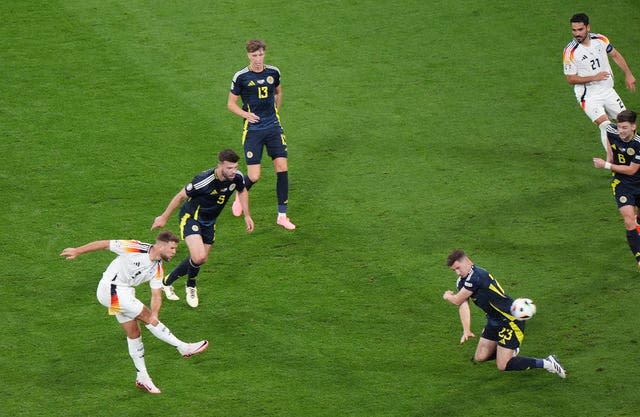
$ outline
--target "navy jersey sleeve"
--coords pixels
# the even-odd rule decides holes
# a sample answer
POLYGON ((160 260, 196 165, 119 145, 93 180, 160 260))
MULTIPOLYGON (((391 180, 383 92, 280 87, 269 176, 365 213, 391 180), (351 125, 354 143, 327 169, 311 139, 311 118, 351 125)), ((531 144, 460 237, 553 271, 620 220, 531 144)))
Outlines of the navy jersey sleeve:
POLYGON ((233 78, 231 84, 230 92, 236 96, 240 96, 242 92, 242 75, 240 75, 236 74, 233 78))
POLYGON ((464 279, 460 289, 464 288, 465 289, 472 292, 474 294, 476 293, 479 287, 477 278, 477 274, 471 274, 473 275, 469 276, 465 279, 464 279))
POLYGON ((470 291, 474 294, 480 289, 488 287, 488 284, 491 279, 486 271, 474 267, 469 275, 460 286, 460 288, 464 288, 470 291))
POLYGON ((635 155, 633 155, 633 157, 630 162, 631 163, 640 164, 640 142, 637 137, 635 140, 631 141, 632 145, 630 145, 634 150, 635 155))
POLYGON ((462 277, 458 276, 456 283, 456 287, 458 291, 461 289, 464 283, 464 279, 462 277))
POLYGON ((475 294, 478 288, 477 279, 477 274, 475 278, 473 274, 471 274, 465 278, 459 278, 457 284, 457 288, 459 292, 463 288, 469 291, 470 291, 474 294, 475 294))
POLYGON ((273 67, 274 69, 275 76, 274 77, 274 86, 277 87, 280 85, 280 81, 281 75, 279 70, 277 67, 273 67))
POLYGON ((186 192, 187 196, 191 198, 203 194, 201 193, 206 192, 206 188, 202 187, 203 182, 209 178, 212 174, 212 171, 205 171, 200 173, 193 178, 184 188, 185 192, 186 192))
POLYGON ((244 177, 241 173, 237 172, 234 179, 234 183, 236 186, 236 191, 238 192, 242 192, 246 187, 244 179, 244 177))

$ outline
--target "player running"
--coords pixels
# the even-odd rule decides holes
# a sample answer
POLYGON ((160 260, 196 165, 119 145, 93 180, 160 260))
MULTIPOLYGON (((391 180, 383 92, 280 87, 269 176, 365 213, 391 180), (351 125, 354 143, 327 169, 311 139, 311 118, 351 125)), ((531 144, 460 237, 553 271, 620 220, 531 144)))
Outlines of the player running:
POLYGON ((607 144, 612 154, 611 160, 606 161, 600 158, 593 158, 593 163, 596 168, 611 170, 613 174, 611 185, 614 197, 625 226, 628 245, 636 260, 638 268, 640 269, 640 236, 638 232, 638 227, 636 213, 636 208, 640 203, 640 137, 637 133, 637 114, 630 110, 624 110, 617 115, 617 124, 610 124, 607 128, 607 144))
POLYGON ((612 70, 608 59, 609 55, 624 73, 626 86, 633 93, 636 89, 636 80, 622 55, 609 41, 607 37, 601 34, 590 32, 589 17, 583 13, 577 13, 570 20, 573 39, 565 48, 563 52, 564 73, 569 84, 573 85, 576 98, 584 112, 600 128, 602 145, 608 153, 608 147, 606 143, 606 129, 610 119, 614 119, 619 112, 625 109, 623 102, 615 90, 612 70))
POLYGON ((218 154, 218 163, 216 167, 200 173, 173 197, 163 213, 154 219, 151 229, 164 227, 172 213, 182 204, 179 214, 179 224, 181 235, 188 247, 189 255, 170 274, 165 277, 163 289, 168 300, 179 300, 172 285, 181 276, 187 275, 186 292, 186 300, 188 305, 195 309, 199 304, 196 282, 196 278, 202 265, 206 262, 215 239, 215 227, 217 218, 233 193, 237 192, 244 216, 247 232, 253 232, 254 224, 249 212, 248 193, 245 188, 244 177, 238 170, 239 157, 232 149, 225 149, 218 154))

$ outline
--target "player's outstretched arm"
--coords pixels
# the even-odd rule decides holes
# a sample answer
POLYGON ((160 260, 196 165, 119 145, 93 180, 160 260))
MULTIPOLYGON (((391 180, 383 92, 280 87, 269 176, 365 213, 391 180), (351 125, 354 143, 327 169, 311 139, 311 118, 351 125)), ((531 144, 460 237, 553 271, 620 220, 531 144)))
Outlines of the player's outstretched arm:
POLYGON ((156 217, 151 227, 152 230, 157 228, 161 228, 165 226, 168 220, 171 215, 182 203, 187 197, 185 189, 184 188, 174 196, 163 213, 159 216, 156 217))
POLYGON ((64 257, 69 260, 74 259, 80 255, 86 253, 109 248, 109 240, 102 240, 100 241, 95 241, 76 248, 66 248, 61 252, 60 256, 64 257))

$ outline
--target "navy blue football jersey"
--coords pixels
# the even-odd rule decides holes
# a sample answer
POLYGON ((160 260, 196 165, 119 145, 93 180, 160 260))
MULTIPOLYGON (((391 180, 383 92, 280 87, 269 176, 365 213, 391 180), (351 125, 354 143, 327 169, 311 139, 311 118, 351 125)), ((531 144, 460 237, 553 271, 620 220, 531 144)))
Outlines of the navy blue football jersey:
POLYGON ((234 74, 231 85, 231 93, 241 98, 243 104, 242 108, 246 111, 252 112, 260 117, 260 121, 256 123, 248 123, 245 119, 245 130, 257 130, 268 129, 280 126, 280 123, 275 104, 275 95, 276 89, 280 84, 280 72, 278 68, 274 66, 266 65, 264 69, 261 73, 252 72, 247 66, 234 74))
POLYGON ((188 198, 182 206, 179 214, 179 218, 183 219, 185 214, 189 214, 193 219, 204 225, 210 225, 214 223, 234 191, 243 191, 245 188, 244 177, 239 171, 232 180, 223 180, 216 178, 215 169, 210 169, 195 176, 184 188, 188 198))
POLYGON ((464 288, 472 292, 471 300, 481 309, 485 312, 488 318, 499 320, 511 319, 510 309, 513 299, 506 294, 500 285, 491 274, 477 265, 473 265, 470 273, 465 277, 459 277, 456 285, 458 290, 464 288))
MULTIPOLYGON (((640 164, 640 136, 636 134, 629 142, 625 142, 620 138, 619 133, 615 124, 610 124, 607 128, 606 132, 613 155, 613 163, 620 165, 629 165, 632 163, 640 164)), ((624 184, 640 184, 640 170, 633 175, 627 175, 619 173, 614 173, 614 177, 624 184)))

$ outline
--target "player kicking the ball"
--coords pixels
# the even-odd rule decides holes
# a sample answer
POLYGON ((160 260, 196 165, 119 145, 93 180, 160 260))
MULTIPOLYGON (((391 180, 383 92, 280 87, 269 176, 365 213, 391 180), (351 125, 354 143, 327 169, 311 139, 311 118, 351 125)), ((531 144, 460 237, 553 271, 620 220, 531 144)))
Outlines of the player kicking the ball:
POLYGON ((551 355, 544 359, 518 356, 519 348, 524 338, 524 322, 516 320, 510 313, 510 308, 513 301, 503 290, 499 283, 485 270, 475 265, 462 250, 455 250, 447 257, 447 266, 458 276, 457 285, 458 292, 454 293, 449 290, 443 294, 443 298, 453 304, 459 306, 459 314, 463 329, 463 334, 460 340, 461 345, 471 337, 475 337, 471 330, 471 316, 468 300, 472 299, 475 304, 486 313, 487 322, 477 346, 473 359, 476 363, 495 359, 497 368, 502 371, 519 371, 535 368, 543 368, 550 372, 555 373, 562 378, 566 377, 565 371, 555 356, 551 355))
POLYGON ((192 343, 186 343, 177 338, 158 318, 162 300, 163 261, 168 261, 175 255, 179 238, 170 232, 161 232, 153 245, 133 240, 107 240, 95 241, 76 248, 65 248, 60 255, 68 259, 73 259, 84 253, 107 249, 119 255, 110 263, 98 285, 97 294, 98 301, 108 309, 110 315, 114 315, 127 335, 128 349, 137 371, 136 386, 154 395, 162 392, 153 383, 147 371, 144 358, 145 353, 138 321, 143 322, 148 330, 157 338, 175 347, 182 356, 186 358, 202 352, 208 348, 208 340, 192 343), (151 308, 147 307, 135 297, 135 287, 149 281, 151 289, 151 308))

